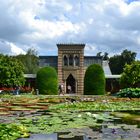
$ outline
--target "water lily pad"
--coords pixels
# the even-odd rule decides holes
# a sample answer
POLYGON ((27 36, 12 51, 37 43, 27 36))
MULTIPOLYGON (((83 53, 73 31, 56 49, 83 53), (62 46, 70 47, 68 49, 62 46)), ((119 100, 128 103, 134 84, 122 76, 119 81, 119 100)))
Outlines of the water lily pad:
POLYGON ((39 106, 36 105, 32 106, 27 106, 28 108, 37 109, 43 109, 48 107, 44 106, 39 106))
POLYGON ((10 112, 2 112, 1 110, 0 115, 10 115, 10 112))
POLYGON ((25 103, 14 103, 11 105, 18 106, 31 106, 35 104, 31 103, 27 103, 29 102, 25 103))
POLYGON ((132 121, 132 120, 140 122, 140 115, 133 114, 121 112, 113 112, 112 114, 117 117, 121 118, 126 121, 132 121))
POLYGON ((71 133, 75 136, 84 136, 86 134, 81 132, 76 131, 71 133))
POLYGON ((30 108, 18 107, 13 107, 9 109, 12 111, 24 111, 33 110, 30 108))
POLYGON ((51 103, 44 102, 40 102, 35 105, 45 106, 46 105, 47 106, 51 103))
POLYGON ((26 105, 28 103, 18 102, 13 102, 12 105, 26 105))
POLYGON ((64 139, 70 138, 74 138, 75 136, 71 133, 67 134, 57 136, 60 138, 66 138, 64 139))
POLYGON ((60 130, 56 131, 57 133, 62 134, 66 134, 70 133, 70 130, 68 129, 62 129, 64 130, 60 130))
POLYGON ((2 107, 0 107, 0 111, 8 111, 8 108, 2 107))

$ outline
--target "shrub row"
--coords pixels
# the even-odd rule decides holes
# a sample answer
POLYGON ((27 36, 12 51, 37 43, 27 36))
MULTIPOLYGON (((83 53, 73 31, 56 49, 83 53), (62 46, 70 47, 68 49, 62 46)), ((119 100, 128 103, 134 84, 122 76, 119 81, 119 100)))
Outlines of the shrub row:
POLYGON ((126 88, 121 90, 117 93, 118 98, 119 97, 124 97, 135 98, 139 98, 140 96, 140 88, 126 88))

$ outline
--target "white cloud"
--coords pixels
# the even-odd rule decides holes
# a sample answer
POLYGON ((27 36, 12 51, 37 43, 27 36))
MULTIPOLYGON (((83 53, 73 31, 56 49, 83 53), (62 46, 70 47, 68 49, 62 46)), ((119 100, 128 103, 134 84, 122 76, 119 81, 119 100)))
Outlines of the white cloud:
POLYGON ((27 0, 7 0, 5 1, 1 1, 0 8, 0 39, 5 42, 9 42, 9 44, 3 43, 0 42, 0 51, 3 53, 10 53, 17 54, 18 52, 22 53, 31 46, 35 46, 40 56, 41 55, 53 54, 57 55, 57 50, 56 43, 67 43, 71 42, 78 43, 86 43, 85 52, 86 55, 96 55, 98 51, 107 52, 110 54, 120 53, 122 50, 127 49, 134 51, 138 53, 140 52, 140 1, 116 0, 85 0, 87 1, 79 0, 27 0), (4 48, 2 47, 7 46, 4 48))
POLYGON ((17 55, 22 54, 26 54, 26 52, 22 49, 18 47, 13 43, 7 41, 1 40, 0 39, 0 44, 1 48, 0 46, 0 52, 3 53, 10 55, 17 55))
POLYGON ((11 47, 11 53, 15 55, 24 54, 26 54, 26 52, 20 48, 15 45, 16 44, 10 43, 9 42, 9 46, 11 47))

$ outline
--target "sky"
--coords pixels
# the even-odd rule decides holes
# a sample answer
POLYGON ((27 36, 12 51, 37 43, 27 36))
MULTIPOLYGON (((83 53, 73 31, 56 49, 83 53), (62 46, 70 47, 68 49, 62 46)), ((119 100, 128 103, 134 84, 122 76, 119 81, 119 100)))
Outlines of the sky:
POLYGON ((133 51, 137 53, 137 59, 140 60, 140 0, 0 0, 0 53, 11 55, 25 54, 29 48, 34 48, 38 53, 38 55, 57 55, 57 48, 56 44, 59 43, 67 44, 72 43, 83 43, 86 45, 85 50, 85 55, 95 56, 99 52, 107 52, 111 56, 121 53, 124 49, 127 49, 133 51))

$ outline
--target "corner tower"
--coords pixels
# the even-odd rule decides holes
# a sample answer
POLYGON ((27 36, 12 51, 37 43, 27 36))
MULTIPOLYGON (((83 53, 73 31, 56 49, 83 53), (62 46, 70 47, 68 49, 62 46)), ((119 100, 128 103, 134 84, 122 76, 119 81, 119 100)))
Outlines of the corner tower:
POLYGON ((68 88, 67 90, 68 85, 71 86, 71 93, 75 94, 79 94, 79 95, 83 94, 84 82, 84 50, 85 44, 57 44, 58 50, 58 77, 59 83, 64 82, 64 89, 65 93, 68 93, 68 88))

